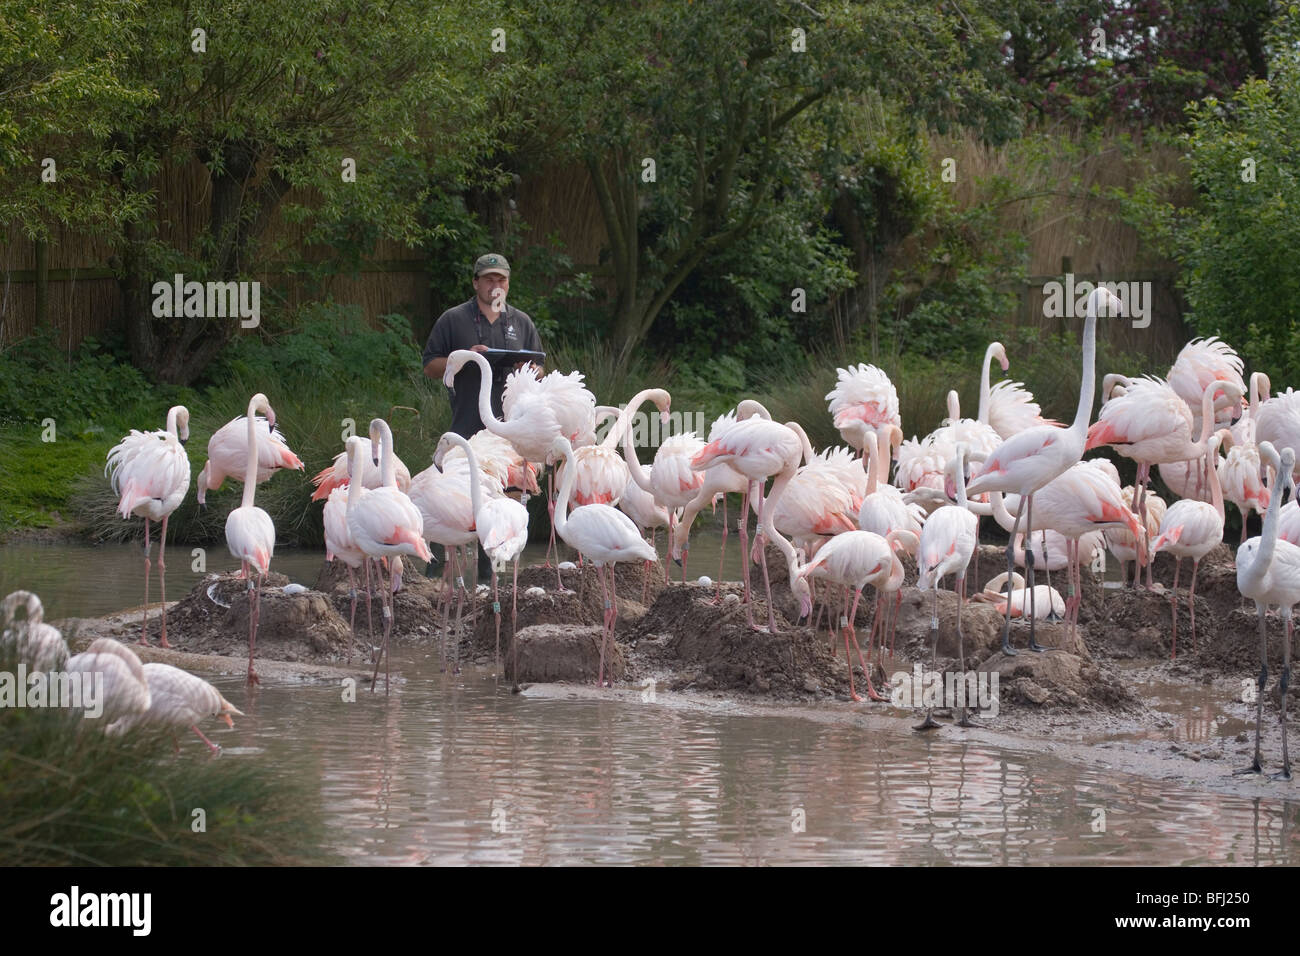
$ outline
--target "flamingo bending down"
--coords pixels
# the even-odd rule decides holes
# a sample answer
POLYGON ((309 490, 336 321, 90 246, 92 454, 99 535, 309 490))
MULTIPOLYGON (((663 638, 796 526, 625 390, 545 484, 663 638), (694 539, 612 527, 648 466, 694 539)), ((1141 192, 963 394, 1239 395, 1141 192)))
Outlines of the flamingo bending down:
MULTIPOLYGON (((1074 421, 1069 428, 1042 425, 1022 431, 999 445, 986 460, 982 471, 965 490, 969 496, 990 491, 1014 492, 1023 496, 1016 513, 1015 525, 1007 548, 1008 574, 1013 571, 1014 539, 1023 511, 1027 529, 1032 529, 1032 494, 1080 460, 1084 450, 1094 393, 1096 320, 1099 310, 1111 314, 1123 314, 1123 308, 1117 297, 1101 286, 1088 296, 1084 335, 1083 362, 1079 401, 1074 421)), ((1009 644, 1010 613, 1005 619, 1002 647, 1004 653, 1016 654, 1009 644)), ((1038 651, 1046 650, 1034 640, 1034 625, 1031 619, 1029 648, 1038 651)), ((1031 594, 1034 584, 1032 560, 1028 567, 1031 594)))
POLYGON ((0 606, 4 618, 0 624, 0 650, 15 654, 17 662, 23 662, 30 672, 45 672, 62 669, 68 658, 68 648, 60 632, 54 627, 43 622, 43 606, 38 596, 24 589, 7 594, 0 606), (13 620, 18 604, 25 606, 26 620, 13 620))
POLYGON ((68 659, 65 668, 69 673, 102 674, 102 709, 97 724, 109 730, 114 723, 146 712, 151 704, 151 692, 138 656, 128 647, 110 638, 98 638, 90 644, 87 650, 68 659))
MULTIPOLYGON (((210 437, 207 448, 208 458, 198 476, 196 488, 196 497, 199 504, 204 505, 207 490, 219 490, 227 476, 240 481, 247 472, 248 451, 246 439, 247 423, 242 416, 223 425, 210 437)), ((305 465, 288 446, 282 434, 274 427, 274 423, 259 417, 254 422, 257 437, 256 472, 256 483, 266 482, 278 469, 303 470, 305 465)))
POLYGON ((162 663, 143 664, 142 671, 148 687, 150 702, 146 710, 124 717, 107 727, 107 733, 125 733, 136 727, 146 725, 192 729, 215 755, 221 748, 212 742, 199 728, 198 722, 206 718, 216 717, 233 729, 232 715, 244 716, 214 686, 202 679, 181 669, 162 663))
POLYGON ((168 410, 165 430, 142 432, 134 429, 108 453, 105 473, 111 473, 112 490, 120 496, 118 511, 124 519, 133 514, 145 518, 144 560, 145 564, 145 597, 140 644, 147 644, 147 628, 150 563, 150 521, 162 521, 158 567, 161 597, 161 647, 171 647, 167 639, 165 584, 165 541, 169 516, 180 504, 188 491, 190 480, 190 465, 183 444, 189 437, 189 411, 179 404, 168 410))
MULTIPOLYGON (((955 574, 958 599, 957 629, 960 669, 964 673, 964 641, 961 622, 966 572, 977 543, 977 518, 967 507, 967 492, 964 473, 969 447, 961 442, 948 466, 948 477, 954 487, 956 504, 940 507, 929 516, 921 532, 917 560, 920 571, 917 586, 920 590, 934 589, 932 668, 937 653, 938 633, 938 585, 948 573, 955 574)), ((933 718, 932 708, 927 708, 925 720, 915 729, 929 729, 940 726, 933 718)), ((958 726, 971 726, 964 704, 960 707, 958 726)))
MULTIPOLYGON (((383 485, 374 489, 364 489, 361 482, 349 482, 347 518, 349 530, 358 548, 369 558, 374 560, 383 602, 384 632, 380 653, 376 657, 371 689, 375 690, 380 661, 384 660, 386 694, 389 688, 388 650, 393 620, 393 587, 385 587, 378 559, 408 555, 430 562, 431 555, 424 537, 422 515, 409 497, 396 488, 392 432, 384 420, 376 418, 370 422, 369 435, 372 449, 381 448, 383 485)), ((354 443, 351 448, 353 473, 362 474, 361 456, 366 452, 360 443, 354 443)), ((367 587, 368 591, 370 567, 367 563, 367 587)))
POLYGON ((1046 585, 1038 585, 1033 596, 1024 585, 1024 579, 1014 572, 1010 577, 1003 573, 986 583, 984 591, 972 596, 972 600, 992 604, 997 613, 1004 614, 1009 610, 1013 617, 1019 617, 1030 613, 1031 605, 1050 608, 1048 617, 1063 618, 1066 613, 1065 600, 1056 589, 1046 585), (1011 586, 1007 587, 1008 579, 1011 586))
POLYGON ((856 640, 856 614, 863 590, 869 583, 878 589, 878 605, 886 592, 894 592, 901 588, 904 570, 894 551, 907 532, 892 532, 889 540, 867 531, 855 530, 836 535, 824 544, 813 559, 799 568, 797 574, 804 579, 814 574, 846 588, 852 587, 856 593, 847 617, 841 619, 850 683, 850 693, 853 701, 861 701, 854 688, 849 642, 851 638, 865 674, 869 699, 884 700, 874 688, 869 667, 856 640))
POLYGON ((570 515, 568 509, 575 473, 572 446, 566 437, 560 436, 554 440, 550 453, 566 460, 568 467, 560 485, 555 512, 555 531, 562 539, 596 566, 604 598, 604 612, 597 686, 604 686, 603 668, 607 645, 612 649, 617 613, 617 596, 615 582, 615 565, 622 560, 655 560, 657 556, 640 535, 629 517, 611 506, 603 504, 591 504, 575 508, 570 515), (609 566, 609 581, 607 590, 604 569, 609 566))
POLYGON ((468 441, 456 433, 446 432, 440 439, 439 450, 446 444, 454 445, 464 450, 469 463, 470 478, 469 487, 476 535, 481 545, 488 555, 493 569, 492 595, 496 629, 496 643, 495 662, 499 669, 499 653, 501 616, 497 577, 507 564, 514 563, 511 629, 512 668, 513 679, 518 682, 517 646, 515 638, 517 611, 518 558, 527 543, 529 518, 527 508, 518 501, 505 496, 483 499, 476 456, 468 441))
MULTIPOLYGON (((1261 535, 1248 540, 1238 548, 1236 556, 1238 588, 1242 595, 1255 601, 1259 626, 1261 667, 1257 691, 1257 723, 1253 764, 1243 772, 1262 773, 1261 744, 1262 709, 1267 676, 1267 639, 1266 610, 1269 603, 1278 605, 1285 622, 1285 639, 1283 645, 1283 670, 1281 680, 1281 714, 1283 769, 1277 776, 1285 781, 1291 779, 1286 732, 1287 693, 1289 686, 1292 631, 1292 608, 1300 599, 1300 547, 1278 538, 1278 516, 1281 494, 1274 494, 1267 510, 1261 535)), ((1259 448, 1267 463, 1276 469, 1283 482, 1294 493, 1295 452, 1291 447, 1285 448, 1279 456, 1272 443, 1262 441, 1259 448)))
MULTIPOLYGON (((785 425, 761 418, 748 418, 731 427, 719 438, 708 443, 689 463, 697 471, 729 465, 750 480, 750 489, 747 498, 759 493, 767 478, 776 475, 771 493, 764 501, 761 509, 760 528, 786 555, 793 583, 795 578, 794 549, 777 530, 772 520, 775 508, 798 467, 804 453, 807 440, 785 425)), ((765 551, 760 551, 768 602, 769 628, 773 634, 776 630, 765 551)), ((754 628, 750 588, 749 560, 742 559, 748 625, 754 628)), ((807 581, 800 578, 805 596, 808 591, 807 581)), ((742 504, 742 523, 745 519, 747 502, 742 504)))
POLYGON ((259 393, 251 397, 245 421, 246 443, 244 488, 240 507, 231 511, 227 518, 225 530, 228 547, 232 555, 241 561, 241 577, 246 578, 248 590, 249 642, 248 684, 258 684, 259 679, 254 669, 255 641, 260 602, 260 588, 269 567, 275 544, 275 527, 268 513, 254 505, 254 492, 257 481, 258 457, 256 412, 263 411, 269 429, 274 429, 275 415, 265 394, 259 393), (254 585, 253 570, 259 576, 254 585))
MULTIPOLYGON (((1151 559, 1161 550, 1169 551, 1176 558, 1175 574, 1171 595, 1173 645, 1170 659, 1176 659, 1177 619, 1177 589, 1181 561, 1185 556, 1193 559, 1193 572, 1188 599, 1193 645, 1195 647, 1195 611, 1194 604, 1195 586, 1200 560, 1223 540, 1225 514, 1222 492, 1216 467, 1211 463, 1209 469, 1212 504, 1196 500, 1182 499, 1170 505, 1161 521, 1158 536, 1151 542, 1151 559)), ((1230 433, 1224 429, 1211 438, 1205 453, 1211 462, 1216 459, 1220 443, 1230 433)))

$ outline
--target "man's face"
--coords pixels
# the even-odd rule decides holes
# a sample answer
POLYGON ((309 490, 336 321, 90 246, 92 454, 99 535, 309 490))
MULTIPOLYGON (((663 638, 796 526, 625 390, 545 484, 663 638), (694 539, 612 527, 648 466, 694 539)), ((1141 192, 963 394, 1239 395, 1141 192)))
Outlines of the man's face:
POLYGON ((509 277, 496 272, 485 272, 474 279, 473 283, 478 300, 487 306, 502 307, 509 289, 509 277))

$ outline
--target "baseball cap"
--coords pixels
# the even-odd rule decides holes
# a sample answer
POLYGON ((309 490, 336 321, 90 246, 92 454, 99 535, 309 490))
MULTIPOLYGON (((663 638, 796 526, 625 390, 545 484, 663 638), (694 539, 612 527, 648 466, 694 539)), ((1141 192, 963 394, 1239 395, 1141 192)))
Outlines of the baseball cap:
POLYGON ((477 258, 474 268, 474 277, 476 278, 487 272, 496 272, 509 277, 510 273, 510 265, 504 256, 493 253, 489 253, 477 258))

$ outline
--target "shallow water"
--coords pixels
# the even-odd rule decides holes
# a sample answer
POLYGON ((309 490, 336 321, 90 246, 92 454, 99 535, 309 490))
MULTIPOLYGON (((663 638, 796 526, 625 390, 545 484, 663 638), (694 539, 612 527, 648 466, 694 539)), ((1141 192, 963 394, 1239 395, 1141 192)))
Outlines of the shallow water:
MULTIPOLYGON (((269 682, 251 696, 240 677, 216 680, 225 695, 247 714, 232 731, 215 723, 203 730, 226 748, 222 761, 267 756, 267 771, 313 782, 333 849, 356 863, 674 863, 1261 864, 1298 862, 1296 803, 1207 793, 1174 784, 1078 766, 1045 754, 819 721, 789 714, 742 714, 722 702, 709 709, 679 706, 669 694, 652 703, 515 696, 481 670, 443 676, 432 649, 408 646, 394 649, 395 682, 389 697, 360 688, 350 704, 337 684, 269 682), (1099 808, 1105 815, 1105 832, 1094 832, 1099 808)), ((26 585, 43 595, 52 618, 104 613, 139 603, 143 571, 138 546, 15 545, 0 549, 0 592, 26 585)), ((1225 731, 1202 690, 1165 691, 1174 725, 1157 733, 1190 740, 1225 731)), ((319 552, 278 552, 273 566, 305 584, 316 580, 319 552)), ((177 598, 198 578, 175 547, 168 592, 177 598)), ((230 569, 234 560, 212 549, 207 570, 230 569)), ((182 746, 199 754, 204 747, 192 734, 182 746)), ((843 712, 848 703, 821 707, 843 712)))

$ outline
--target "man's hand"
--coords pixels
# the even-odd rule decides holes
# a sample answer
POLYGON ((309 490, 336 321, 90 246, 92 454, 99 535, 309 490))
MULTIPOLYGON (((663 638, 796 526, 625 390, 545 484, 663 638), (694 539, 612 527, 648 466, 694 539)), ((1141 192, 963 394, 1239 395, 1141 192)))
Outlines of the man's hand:
POLYGON ((482 344, 477 344, 471 347, 471 351, 481 352, 485 352, 489 350, 489 346, 482 344))

